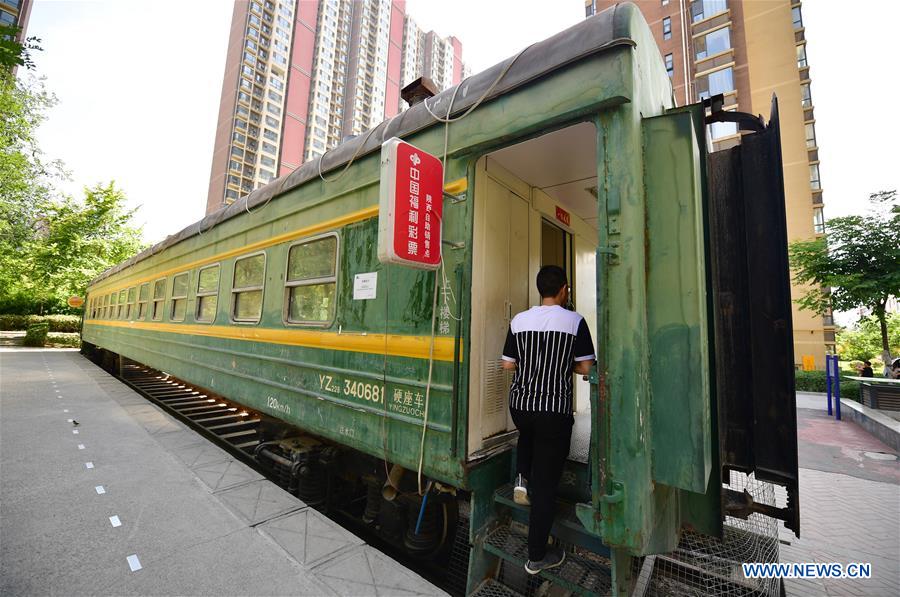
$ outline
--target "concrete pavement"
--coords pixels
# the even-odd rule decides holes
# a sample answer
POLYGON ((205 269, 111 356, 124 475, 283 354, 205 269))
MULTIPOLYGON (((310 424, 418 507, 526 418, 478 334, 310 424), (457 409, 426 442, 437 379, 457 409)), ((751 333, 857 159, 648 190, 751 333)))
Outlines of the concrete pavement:
POLYGON ((787 595, 805 596, 838 595, 900 596, 900 465, 895 451, 869 434, 857 424, 849 420, 836 421, 827 415, 823 395, 798 395, 798 428, 800 475, 801 539, 796 539, 791 533, 781 529, 780 561, 785 562, 849 563, 854 562, 871 562, 873 578, 861 580, 786 580, 787 595))
POLYGON ((436 595, 444 592, 298 500, 181 424, 73 351, 0 348, 0 562, 0 595, 436 595))

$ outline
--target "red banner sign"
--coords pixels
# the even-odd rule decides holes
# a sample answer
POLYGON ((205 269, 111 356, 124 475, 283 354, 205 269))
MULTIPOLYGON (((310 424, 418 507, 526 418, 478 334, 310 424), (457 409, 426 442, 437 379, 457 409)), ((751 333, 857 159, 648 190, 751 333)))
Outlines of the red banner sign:
POLYGON ((563 209, 556 205, 556 219, 558 220, 567 226, 570 226, 570 215, 567 211, 563 209))
POLYGON ((443 188, 443 169, 439 159, 397 138, 393 138, 382 144, 378 253, 380 262, 395 263, 423 269, 437 269, 441 260, 441 228, 443 188))

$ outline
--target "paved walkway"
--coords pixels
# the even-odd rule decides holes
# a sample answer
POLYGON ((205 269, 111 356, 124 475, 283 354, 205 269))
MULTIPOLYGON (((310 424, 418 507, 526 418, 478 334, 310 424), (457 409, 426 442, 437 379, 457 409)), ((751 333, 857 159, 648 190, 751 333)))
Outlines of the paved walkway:
POLYGON ((786 580, 787 594, 799 596, 843 595, 892 596, 900 595, 900 466, 895 452, 850 420, 836 421, 826 415, 824 397, 815 395, 798 395, 798 436, 799 442, 801 539, 781 528, 781 562, 849 563, 854 562, 871 562, 873 578, 865 580, 786 580))
POLYGON ((73 351, 0 348, 0 533, 0 595, 443 595, 436 587, 323 516, 181 424, 73 351))

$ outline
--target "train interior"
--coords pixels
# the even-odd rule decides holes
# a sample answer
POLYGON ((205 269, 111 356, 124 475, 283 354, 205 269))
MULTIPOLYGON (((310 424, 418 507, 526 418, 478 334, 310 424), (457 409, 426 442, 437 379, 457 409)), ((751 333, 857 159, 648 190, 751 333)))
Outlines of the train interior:
MULTIPOLYGON (((509 323, 515 314, 541 303, 535 282, 539 268, 544 265, 559 265, 566 270, 572 290, 573 308, 586 318, 592 332, 596 329, 596 273, 595 260, 597 244, 597 136, 594 124, 585 121, 481 156, 476 165, 474 202, 475 208, 472 301, 472 324, 468 449, 470 458, 507 443, 515 437, 515 428, 508 413, 507 402, 511 373, 502 369, 501 355, 509 323)), ((587 380, 575 375, 575 419, 570 460, 587 463, 590 437, 590 389, 587 380)))

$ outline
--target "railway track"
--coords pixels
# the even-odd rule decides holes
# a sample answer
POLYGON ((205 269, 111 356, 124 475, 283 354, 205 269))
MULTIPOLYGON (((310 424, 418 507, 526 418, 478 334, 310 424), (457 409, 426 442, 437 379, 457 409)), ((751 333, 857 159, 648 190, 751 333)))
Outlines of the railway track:
POLYGON ((260 423, 259 414, 224 398, 195 388, 165 373, 134 363, 127 363, 121 367, 121 380, 147 398, 206 437, 239 456, 243 460, 255 463, 254 450, 259 443, 257 429, 260 423))

